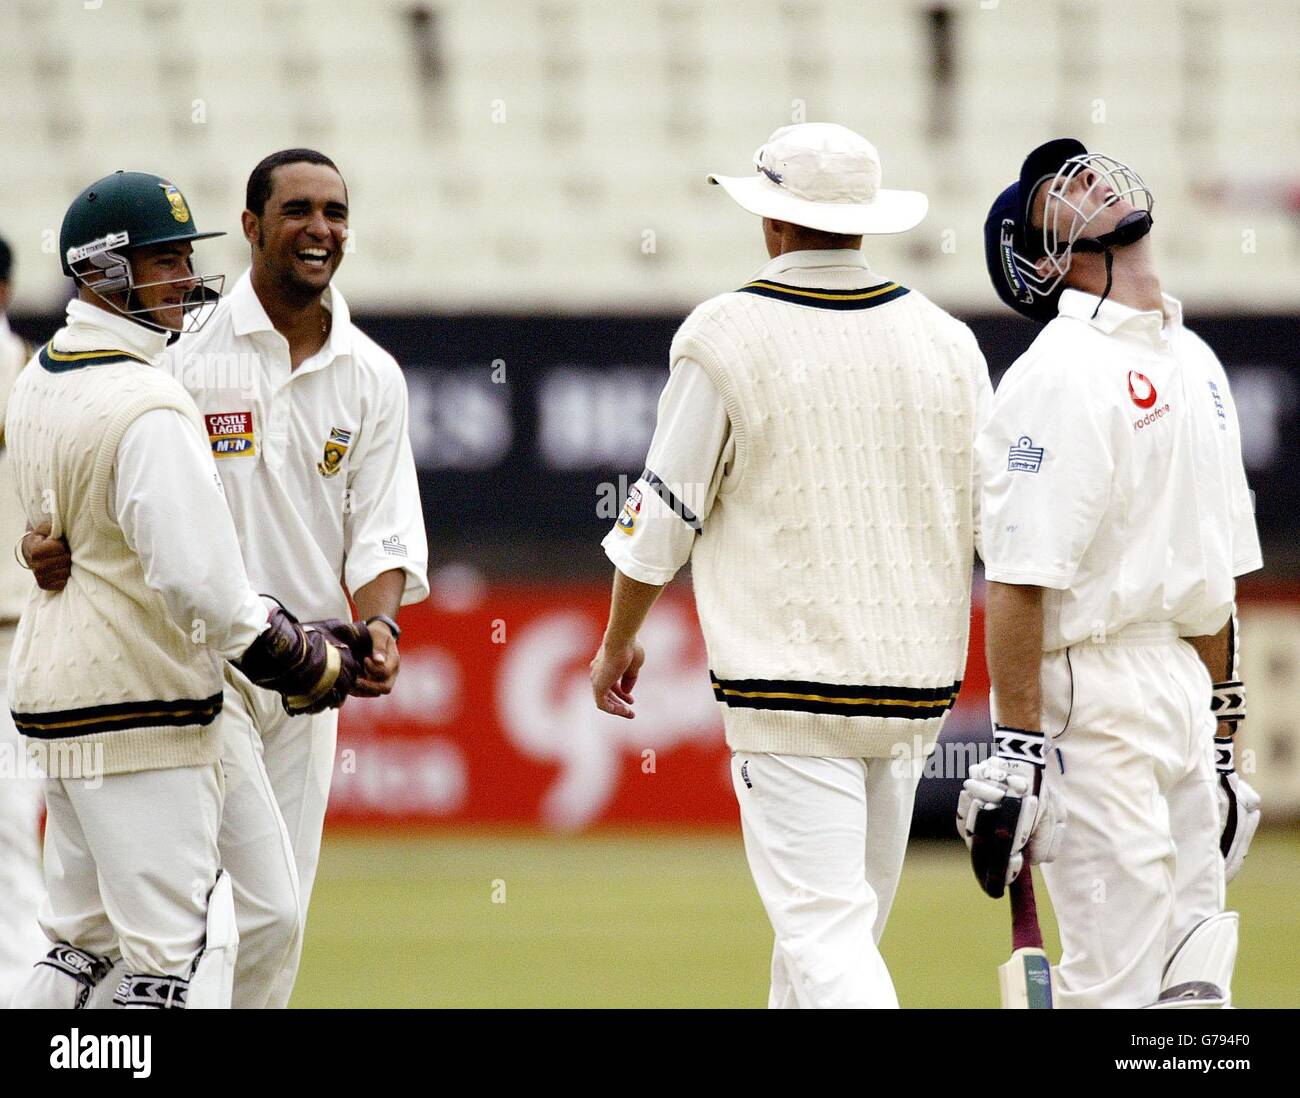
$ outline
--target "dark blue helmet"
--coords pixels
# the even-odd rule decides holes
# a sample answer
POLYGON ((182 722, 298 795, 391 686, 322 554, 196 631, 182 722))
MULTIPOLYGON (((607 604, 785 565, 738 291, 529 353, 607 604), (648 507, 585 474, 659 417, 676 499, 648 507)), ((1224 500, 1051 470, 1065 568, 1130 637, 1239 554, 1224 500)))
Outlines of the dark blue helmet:
POLYGON ((1007 187, 994 202, 984 225, 985 254, 989 276, 998 295, 1003 302, 1022 315, 1043 325, 1056 316, 1058 299, 1065 286, 1059 284, 1049 295, 1039 296, 1022 272, 1025 250, 1022 216, 1023 206, 1020 197, 1020 183, 1016 182, 1007 187))
POLYGON ((1081 142, 1070 138, 1052 140, 1034 149, 1023 163, 1018 180, 1005 189, 994 202, 984 226, 986 262, 993 285, 1000 298, 1015 311, 1043 325, 1054 317, 1074 252, 1086 251, 1106 253, 1107 295, 1110 288, 1111 250, 1133 243, 1150 231, 1152 197, 1140 178, 1127 166, 1106 156, 1089 153, 1081 142), (1136 207, 1114 229, 1095 238, 1081 235, 1102 209, 1123 199, 1136 207), (1031 214, 1037 192, 1046 184, 1049 189, 1043 226, 1032 228, 1031 214), (1085 171, 1090 182, 1082 197, 1070 187, 1075 178, 1085 171), (1109 198, 1087 201, 1097 187, 1105 187, 1109 198), (1047 262, 1040 271, 1037 264, 1046 258, 1047 262))
POLYGON ((1053 179, 1068 159, 1088 155, 1085 146, 1075 139, 1066 138, 1050 141, 1034 149, 1023 162, 1018 180, 1005 189, 994 202, 984 226, 986 262, 995 290, 1004 303, 1030 319, 1043 324, 1056 317, 1058 298, 1065 287, 1059 283, 1046 292, 1032 262, 1046 254, 1040 235, 1029 231, 1032 202, 1039 186, 1053 179))

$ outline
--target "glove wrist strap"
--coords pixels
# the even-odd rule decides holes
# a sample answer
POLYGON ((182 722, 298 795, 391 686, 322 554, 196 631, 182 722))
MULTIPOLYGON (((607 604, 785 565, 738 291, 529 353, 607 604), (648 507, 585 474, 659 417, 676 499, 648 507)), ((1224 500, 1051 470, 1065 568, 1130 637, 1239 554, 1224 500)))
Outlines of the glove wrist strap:
POLYGON ((1230 774, 1235 772, 1235 751, 1233 738, 1216 736, 1214 742, 1216 771, 1221 774, 1230 774))
POLYGON ((1040 769, 1045 766, 1046 746, 1046 738, 1042 732, 1020 729, 995 723, 994 733, 995 754, 999 757, 1027 762, 1040 769))
POLYGON ((1220 733, 1227 731, 1229 735, 1235 732, 1238 722, 1243 721, 1246 715, 1246 703, 1244 685, 1241 680, 1226 680, 1213 685, 1211 709, 1219 724, 1220 733))

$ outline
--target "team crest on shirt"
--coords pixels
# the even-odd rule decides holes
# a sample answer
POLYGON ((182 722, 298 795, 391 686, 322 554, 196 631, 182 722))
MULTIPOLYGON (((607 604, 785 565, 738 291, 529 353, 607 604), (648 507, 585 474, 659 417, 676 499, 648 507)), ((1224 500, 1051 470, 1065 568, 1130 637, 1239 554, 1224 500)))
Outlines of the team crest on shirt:
POLYGON ((252 411, 206 414, 205 418, 213 455, 217 459, 239 456, 252 456, 255 452, 252 411))
POLYGON ((1022 436, 1009 448, 1008 465, 1008 471, 1015 471, 1036 473, 1040 470, 1045 448, 1033 446, 1031 438, 1027 436, 1022 436))
POLYGON ((642 504, 642 493, 638 487, 633 486, 630 490, 623 509, 617 521, 617 528, 628 536, 633 533, 642 504))
POLYGON ((352 431, 335 427, 330 430, 329 437, 324 447, 323 460, 319 462, 317 467, 322 476, 327 478, 335 476, 339 472, 342 460, 349 448, 352 436, 352 431))

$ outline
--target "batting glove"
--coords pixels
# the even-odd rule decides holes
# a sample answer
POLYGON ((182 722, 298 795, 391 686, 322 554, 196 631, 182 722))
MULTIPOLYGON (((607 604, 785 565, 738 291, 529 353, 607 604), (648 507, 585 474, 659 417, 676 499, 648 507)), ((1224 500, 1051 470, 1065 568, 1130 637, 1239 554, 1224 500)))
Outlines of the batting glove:
POLYGON ((995 752, 989 759, 971 766, 958 801, 957 828, 971 853, 973 870, 985 891, 996 898, 1019 875, 1027 858, 1031 863, 1053 861, 1065 834, 1066 812, 1064 802, 1042 781, 1047 741, 1042 733, 997 725, 994 732, 995 752))
POLYGON ((1261 817, 1261 799, 1258 793, 1236 773, 1234 744, 1232 738, 1215 738, 1216 769, 1218 776, 1218 803, 1221 826, 1220 850, 1224 859, 1225 881, 1231 881, 1241 868, 1261 817))
POLYGON ((1237 774, 1235 767, 1234 735, 1247 714, 1244 682, 1234 679, 1213 684, 1211 708, 1218 724, 1218 733, 1215 739, 1215 757, 1218 780, 1218 802, 1221 826, 1220 850, 1225 862, 1225 878, 1230 881, 1241 868, 1251 841, 1259 823, 1261 799, 1254 789, 1237 774))

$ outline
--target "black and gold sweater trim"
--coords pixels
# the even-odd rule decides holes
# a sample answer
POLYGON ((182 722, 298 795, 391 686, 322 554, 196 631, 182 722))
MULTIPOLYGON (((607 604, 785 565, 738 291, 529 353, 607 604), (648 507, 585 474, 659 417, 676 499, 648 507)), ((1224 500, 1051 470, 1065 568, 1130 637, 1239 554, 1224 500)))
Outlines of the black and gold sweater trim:
POLYGON ((839 310, 857 310, 873 308, 890 302, 908 293, 909 289, 893 282, 885 283, 874 287, 844 290, 838 289, 799 287, 767 280, 755 280, 743 286, 737 291, 822 309, 839 310))
POLYGON ((221 711, 223 696, 220 692, 204 699, 146 700, 39 713, 10 712, 20 734, 37 739, 63 739, 140 728, 164 726, 205 726, 211 724, 221 711))
POLYGON ((102 365, 125 361, 134 361, 149 365, 147 360, 131 353, 119 350, 96 350, 72 353, 56 351, 51 344, 46 344, 39 352, 38 359, 42 367, 53 374, 91 366, 102 365))
POLYGON ((758 679, 724 680, 710 673, 716 700, 734 708, 789 710, 820 714, 925 719, 941 716, 952 707, 960 689, 960 679, 949 686, 930 688, 833 684, 794 680, 774 680, 758 679))

